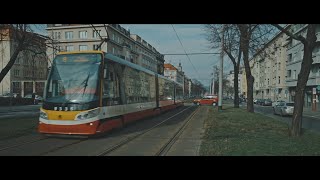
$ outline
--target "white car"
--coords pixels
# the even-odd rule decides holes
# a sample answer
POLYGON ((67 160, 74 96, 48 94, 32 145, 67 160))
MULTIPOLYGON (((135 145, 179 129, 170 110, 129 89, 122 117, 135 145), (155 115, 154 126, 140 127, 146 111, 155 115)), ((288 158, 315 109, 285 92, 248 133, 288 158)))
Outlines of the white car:
MULTIPOLYGON (((41 96, 37 95, 35 95, 35 100, 37 100, 37 102, 42 102, 43 100, 43 98, 41 96)), ((32 98, 32 94, 29 94, 24 97, 25 98, 32 98)))
POLYGON ((286 102, 281 102, 273 108, 274 114, 278 114, 282 116, 293 115, 294 107, 294 103, 292 102, 288 103, 286 102))
POLYGON ((272 107, 274 107, 280 103, 282 102, 286 102, 282 100, 278 100, 272 103, 272 107))

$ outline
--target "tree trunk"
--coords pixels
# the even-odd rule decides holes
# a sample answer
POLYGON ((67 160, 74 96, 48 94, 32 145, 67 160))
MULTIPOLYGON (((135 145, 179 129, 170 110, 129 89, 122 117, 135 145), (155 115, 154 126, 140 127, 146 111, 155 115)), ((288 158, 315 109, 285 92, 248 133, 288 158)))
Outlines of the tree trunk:
POLYGON ((2 69, 0 73, 0 82, 2 82, 2 81, 6 75, 10 70, 14 64, 17 57, 22 50, 22 43, 19 43, 18 47, 15 50, 13 54, 10 58, 9 62, 8 63, 5 67, 5 68, 2 69))
POLYGON ((234 106, 235 108, 239 108, 239 93, 238 88, 239 86, 238 79, 239 67, 238 69, 236 65, 234 65, 234 106))
POLYGON ((247 81, 247 111, 250 112, 254 112, 253 96, 253 88, 254 78, 250 73, 250 76, 246 75, 247 81))
POLYGON ((249 27, 250 26, 242 24, 238 25, 241 34, 240 36, 241 50, 243 54, 243 59, 245 67, 247 84, 247 111, 250 112, 254 112, 253 99, 253 91, 254 77, 252 76, 249 61, 249 44, 250 40, 249 27))
POLYGON ((312 56, 312 52, 315 45, 316 40, 315 29, 315 25, 309 25, 308 28, 306 40, 308 41, 304 45, 304 53, 303 60, 301 66, 300 72, 298 76, 298 80, 295 95, 294 112, 292 118, 292 124, 290 132, 291 137, 292 136, 301 136, 302 122, 303 105, 304 103, 305 89, 309 76, 311 68, 313 61, 312 56))

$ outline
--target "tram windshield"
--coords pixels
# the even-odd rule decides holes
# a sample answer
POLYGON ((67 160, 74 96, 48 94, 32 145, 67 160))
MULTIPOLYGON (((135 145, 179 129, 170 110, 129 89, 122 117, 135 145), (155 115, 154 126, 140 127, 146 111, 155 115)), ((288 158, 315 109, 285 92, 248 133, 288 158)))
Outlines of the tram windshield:
POLYGON ((58 55, 54 60, 47 83, 46 91, 45 96, 45 101, 55 103, 72 103, 76 104, 81 103, 86 103, 99 100, 98 82, 99 78, 99 68, 101 61, 101 54, 64 54, 62 55, 58 55))

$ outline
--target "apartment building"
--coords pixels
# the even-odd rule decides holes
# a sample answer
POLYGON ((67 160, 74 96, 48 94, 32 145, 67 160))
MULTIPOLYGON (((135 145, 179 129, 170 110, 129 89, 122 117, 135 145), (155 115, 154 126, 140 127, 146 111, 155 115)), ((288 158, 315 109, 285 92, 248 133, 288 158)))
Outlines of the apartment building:
MULTIPOLYGON (((184 73, 174 66, 172 64, 168 63, 169 64, 164 64, 164 76, 167 77, 167 78, 179 83, 183 84, 184 82, 184 73)), ((180 62, 179 64, 179 68, 181 66, 180 62)))
MULTIPOLYGON (((286 83, 288 87, 289 93, 289 97, 290 101, 294 101, 295 93, 295 88, 297 84, 298 76, 300 72, 302 60, 303 59, 304 47, 302 43, 287 36, 287 61, 286 65, 287 73, 286 83)), ((312 101, 312 89, 317 87, 317 93, 319 101, 320 99, 320 46, 314 47, 313 56, 313 62, 309 76, 309 77, 305 91, 305 96, 304 107, 311 107, 312 101)), ((296 24, 291 26, 290 31, 294 34, 301 35, 306 38, 307 30, 307 24, 296 24)), ((317 39, 319 42, 320 36, 320 25, 317 25, 316 30, 317 39)))
POLYGON ((241 77, 241 86, 238 86, 241 88, 242 96, 242 97, 247 98, 247 85, 246 74, 245 69, 243 69, 241 77))
MULTIPOLYGON (((4 78, 0 84, 0 95, 7 95, 8 93, 12 93, 19 94, 23 97, 28 94, 36 93, 41 96, 43 95, 43 92, 48 70, 48 59, 46 55, 46 50, 45 39, 37 34, 33 33, 29 33, 27 36, 32 36, 32 41, 30 41, 28 48, 30 50, 21 51, 16 59, 14 64, 10 70, 4 78)), ((15 50, 17 42, 13 35, 15 30, 8 28, 6 29, 2 29, 1 33, 0 46, 0 70, 2 70, 8 63, 15 50)))
POLYGON ((168 64, 164 64, 164 76, 176 82, 183 84, 183 90, 185 99, 186 98, 191 96, 192 83, 191 79, 188 78, 182 70, 182 66, 181 63, 179 63, 178 68, 169 63, 168 64))
POLYGON ((47 30, 48 34, 52 39, 48 43, 55 48, 48 49, 47 53, 51 61, 59 51, 77 51, 96 50, 104 38, 109 37, 110 40, 106 43, 103 43, 99 49, 108 53, 110 53, 136 64, 163 75, 164 63, 164 55, 160 54, 153 46, 136 34, 131 34, 130 31, 122 27, 118 24, 48 24, 47 30))
MULTIPOLYGON (((272 101, 281 100, 289 101, 289 93, 288 89, 286 85, 286 68, 287 52, 286 48, 287 44, 287 34, 280 32, 272 38, 258 53, 256 53, 250 61, 251 71, 252 74, 255 79, 253 87, 254 91, 253 95, 255 99, 271 99, 272 101)), ((286 29, 290 29, 290 26, 287 26, 286 29)))
MULTIPOLYGON (((239 96, 243 96, 243 92, 241 86, 242 88, 243 80, 242 76, 243 74, 244 68, 240 67, 239 70, 238 77, 237 82, 238 80, 238 88, 239 96)), ((230 86, 233 87, 234 87, 234 80, 235 82, 234 75, 234 70, 231 70, 227 76, 227 80, 230 82, 230 86)))

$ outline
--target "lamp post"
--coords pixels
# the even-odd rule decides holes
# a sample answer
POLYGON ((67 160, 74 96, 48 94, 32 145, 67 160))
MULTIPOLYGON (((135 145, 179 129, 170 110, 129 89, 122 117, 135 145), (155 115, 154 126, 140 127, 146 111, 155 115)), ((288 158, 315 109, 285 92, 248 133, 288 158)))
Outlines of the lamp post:
POLYGON ((219 89, 218 106, 218 111, 221 111, 222 109, 222 92, 223 94, 222 89, 223 89, 222 86, 223 85, 222 81, 223 77, 222 79, 223 73, 223 65, 224 49, 224 37, 225 25, 222 25, 222 35, 221 46, 220 59, 220 63, 219 80, 219 89))

